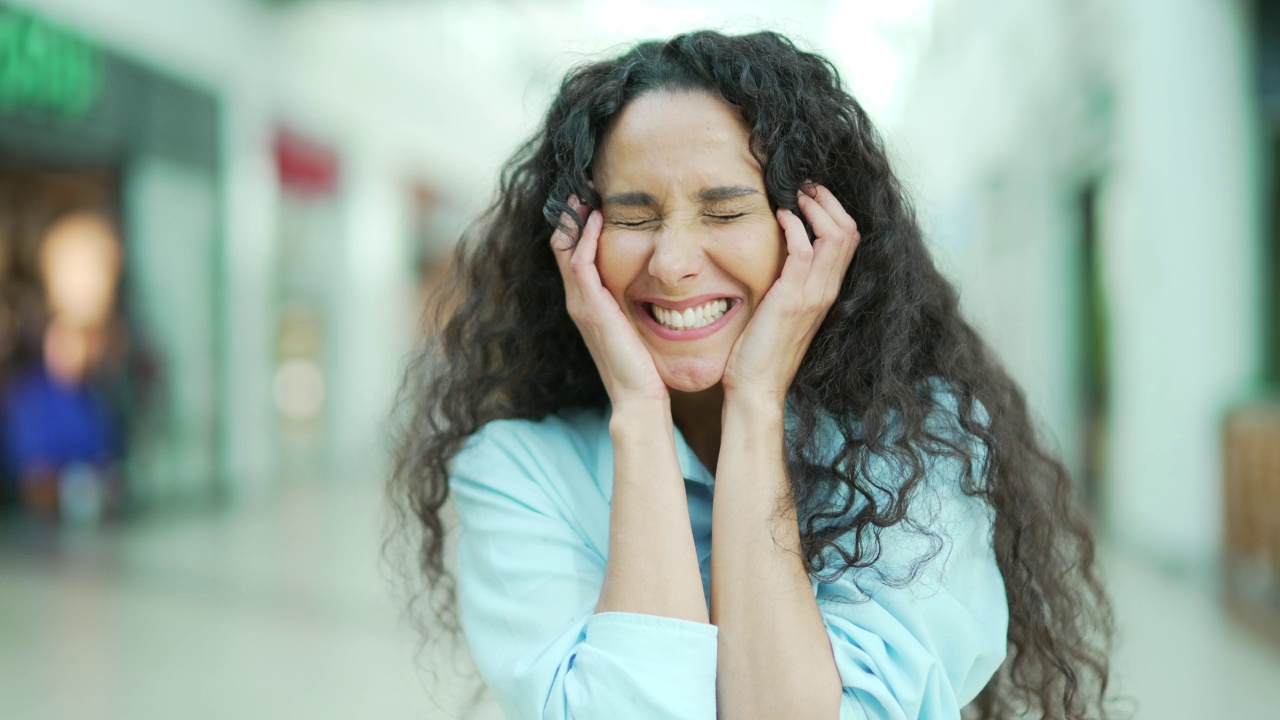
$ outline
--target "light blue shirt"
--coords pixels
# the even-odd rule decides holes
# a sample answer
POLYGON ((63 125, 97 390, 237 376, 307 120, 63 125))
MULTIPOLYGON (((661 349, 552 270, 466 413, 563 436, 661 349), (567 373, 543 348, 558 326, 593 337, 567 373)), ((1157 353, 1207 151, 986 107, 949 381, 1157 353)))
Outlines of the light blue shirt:
MULTIPOLYGON (((625 612, 594 613, 606 569, 613 466, 607 411, 575 410, 542 419, 492 421, 470 438, 454 461, 450 481, 462 527, 458 543, 459 606, 463 629, 479 672, 510 719, 613 720, 672 718, 714 720, 716 714, 717 627, 705 623, 625 612)), ((1003 581, 992 548, 992 511, 983 501, 959 493, 958 482, 970 469, 957 460, 930 455, 927 478, 911 496, 909 520, 942 537, 941 547, 933 548, 928 538, 899 525, 882 532, 882 554, 873 569, 851 570, 830 584, 812 580, 843 686, 840 720, 954 719, 985 685, 1005 658, 1008 612, 1003 581), (893 587, 873 570, 881 570, 891 580, 931 548, 940 550, 905 587, 893 587)), ((713 478, 676 428, 674 440, 683 475, 704 590, 709 605, 713 478)), ((929 419, 955 438, 954 400, 951 417, 929 419)), ((887 460, 871 465, 882 484, 892 478, 887 460)), ((982 467, 983 448, 976 441, 972 446, 982 467)))

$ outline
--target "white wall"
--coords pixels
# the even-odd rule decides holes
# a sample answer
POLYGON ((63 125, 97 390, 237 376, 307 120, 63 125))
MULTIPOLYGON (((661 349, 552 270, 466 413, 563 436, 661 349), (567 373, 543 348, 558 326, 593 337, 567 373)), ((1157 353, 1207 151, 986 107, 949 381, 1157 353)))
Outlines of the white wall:
POLYGON ((1246 15, 1240 0, 1129 0, 1122 18, 1126 40, 1117 49, 1117 111, 1113 179, 1105 199, 1107 286, 1112 299, 1115 393, 1109 490, 1113 526, 1120 535, 1161 554, 1200 562, 1215 558, 1221 535, 1220 428, 1225 409, 1257 380, 1261 353, 1258 213, 1255 122, 1246 15))
POLYGON ((343 171, 348 190, 344 198, 344 247, 341 257, 346 282, 334 290, 330 361, 333 375, 341 381, 333 386, 327 413, 335 465, 331 470, 340 477, 367 481, 381 476, 390 440, 386 419, 411 347, 413 326, 406 324, 406 309, 417 304, 411 275, 412 259, 408 242, 411 197, 401 178, 385 171, 391 160, 375 147, 353 154, 343 171))
POLYGON ((1073 283, 1077 273, 1075 194, 1091 157, 1082 77, 1090 73, 1092 60, 1071 47, 1076 25, 1060 4, 1041 2, 1020 3, 953 0, 937 7, 932 41, 918 65, 896 114, 888 120, 887 135, 901 175, 916 197, 921 220, 940 267, 959 285, 963 312, 991 343, 1015 379, 1019 381, 1051 447, 1061 451, 1070 469, 1079 471, 1079 402, 1076 379, 1080 370, 1076 334, 1079 316, 1073 283))
POLYGON ((1219 425, 1225 408, 1253 386, 1260 350, 1256 169, 1246 19, 1239 0, 1134 0, 1074 3, 954 0, 941 4, 935 36, 891 131, 945 267, 960 281, 965 309, 994 342, 1072 468, 1079 468, 1078 358, 1080 217, 1074 204, 1082 179, 1102 175, 1100 246, 1110 319, 1112 403, 1105 502, 1108 527, 1119 539, 1179 564, 1206 565, 1216 557, 1220 531, 1219 425))
POLYGON ((205 500, 216 463, 217 388, 208 381, 216 376, 219 350, 202 319, 215 317, 216 279, 207 260, 215 256, 217 219, 216 178, 207 170, 156 158, 132 162, 128 168, 125 220, 129 229, 127 267, 130 280, 129 297, 141 319, 146 341, 158 353, 163 386, 142 436, 133 439, 154 444, 127 457, 135 490, 149 502, 171 503, 205 500))

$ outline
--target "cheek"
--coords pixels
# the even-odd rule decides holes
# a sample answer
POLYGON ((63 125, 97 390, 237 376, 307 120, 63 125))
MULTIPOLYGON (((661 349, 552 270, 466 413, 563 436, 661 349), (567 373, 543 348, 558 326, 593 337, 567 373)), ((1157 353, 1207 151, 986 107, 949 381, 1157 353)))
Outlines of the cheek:
POLYGON ((762 228, 730 238, 723 243, 722 264, 736 279, 751 291, 753 303, 758 303, 780 275, 786 256, 785 240, 780 227, 775 229, 762 228))
POLYGON ((773 233, 768 245, 769 250, 765 253, 766 263, 769 268, 768 281, 770 285, 780 276, 787 254, 785 235, 780 227, 776 227, 776 232, 773 233))
POLYGON ((596 264, 603 286, 616 298, 622 298, 627 287, 634 281, 643 265, 643 255, 630 243, 621 242, 619 237, 610 237, 610 233, 605 233, 600 238, 596 256, 596 264))

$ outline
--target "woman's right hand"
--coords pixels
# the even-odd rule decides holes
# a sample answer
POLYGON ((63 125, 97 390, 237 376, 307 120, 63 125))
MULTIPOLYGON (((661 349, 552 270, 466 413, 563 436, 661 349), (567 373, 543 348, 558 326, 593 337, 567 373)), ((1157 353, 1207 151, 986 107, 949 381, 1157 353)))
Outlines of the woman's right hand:
MULTIPOLYGON (((603 287, 595 260, 603 223, 602 215, 572 196, 567 200, 584 224, 576 246, 564 229, 558 229, 552 234, 550 242, 565 285, 567 310, 578 328, 594 360, 614 408, 636 404, 668 403, 669 399, 667 387, 658 373, 651 355, 612 295, 603 287)), ((569 216, 561 217, 561 228, 574 228, 569 216)))

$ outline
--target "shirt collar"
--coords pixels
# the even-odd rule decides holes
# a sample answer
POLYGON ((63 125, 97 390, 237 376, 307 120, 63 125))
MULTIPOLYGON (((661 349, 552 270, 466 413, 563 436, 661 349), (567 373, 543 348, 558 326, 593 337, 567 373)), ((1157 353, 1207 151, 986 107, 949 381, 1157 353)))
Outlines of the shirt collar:
POLYGON ((688 444, 679 428, 673 424, 676 452, 684 480, 702 484, 710 488, 714 488, 714 477, 688 444))

